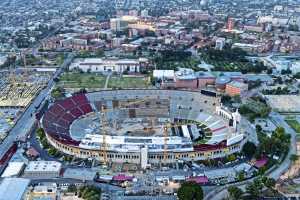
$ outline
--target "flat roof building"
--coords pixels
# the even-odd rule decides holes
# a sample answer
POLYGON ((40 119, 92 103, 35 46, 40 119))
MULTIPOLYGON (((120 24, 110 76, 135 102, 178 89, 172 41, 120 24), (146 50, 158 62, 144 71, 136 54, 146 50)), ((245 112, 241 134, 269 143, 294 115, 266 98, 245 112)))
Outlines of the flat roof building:
POLYGON ((20 200, 24 199, 27 190, 28 184, 29 186, 30 180, 29 179, 19 178, 4 178, 0 184, 0 200, 20 200))
POLYGON ((230 96, 241 96, 247 92, 248 90, 248 84, 236 81, 233 81, 227 84, 226 85, 225 93, 229 95, 230 96))
POLYGON ((84 59, 81 59, 76 61, 70 66, 70 70, 77 69, 79 69, 85 72, 101 72, 99 73, 108 72, 113 72, 122 73, 126 71, 126 72, 139 73, 142 69, 144 67, 148 64, 148 59, 143 58, 135 59, 125 59, 111 58, 107 59, 95 58, 88 58, 84 59))
POLYGON ((15 177, 19 176, 23 169, 24 169, 25 165, 25 163, 23 162, 9 162, 9 163, 5 170, 1 176, 2 178, 7 177, 15 177))
POLYGON ((153 77, 159 79, 174 79, 175 74, 174 71, 175 70, 153 70, 153 77))
POLYGON ((33 178, 42 178, 40 177, 47 178, 52 178, 59 177, 62 165, 61 163, 54 161, 31 161, 27 166, 24 171, 24 177, 33 178))

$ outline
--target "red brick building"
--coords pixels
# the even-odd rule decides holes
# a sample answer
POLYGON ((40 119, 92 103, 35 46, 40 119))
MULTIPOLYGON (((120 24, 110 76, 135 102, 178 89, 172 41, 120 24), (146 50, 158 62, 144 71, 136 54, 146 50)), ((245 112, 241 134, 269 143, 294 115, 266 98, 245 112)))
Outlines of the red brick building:
POLYGON ((246 84, 241 82, 235 81, 233 81, 229 83, 226 86, 225 93, 229 95, 230 96, 243 96, 248 90, 248 84, 246 84))

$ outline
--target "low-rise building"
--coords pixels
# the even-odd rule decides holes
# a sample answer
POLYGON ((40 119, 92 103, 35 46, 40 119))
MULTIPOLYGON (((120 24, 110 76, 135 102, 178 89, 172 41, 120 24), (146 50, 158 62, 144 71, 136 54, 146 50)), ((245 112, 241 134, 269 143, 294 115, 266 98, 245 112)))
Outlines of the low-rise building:
POLYGON ((39 185, 35 186, 32 191, 28 194, 29 199, 39 199, 56 200, 57 198, 57 187, 55 183, 48 183, 41 185, 39 185))
POLYGON ((230 96, 243 96, 248 90, 248 84, 236 81, 233 81, 227 84, 226 85, 225 93, 229 95, 230 96))
POLYGON ((226 40, 225 38, 217 38, 216 40, 215 49, 220 50, 222 50, 224 48, 226 40))
POLYGON ((25 198, 26 194, 27 188, 29 185, 30 181, 29 179, 19 178, 5 178, 1 181, 0 186, 0 199, 3 200, 22 200, 25 198))
POLYGON ((21 173, 23 170, 25 166, 25 163, 23 162, 9 162, 8 166, 5 169, 1 176, 2 178, 7 177, 18 177, 21 173))
POLYGON ((54 161, 31 161, 27 166, 24 171, 24 177, 33 178, 52 178, 59 177, 60 175, 62 164, 58 162, 54 161))
POLYGON ((256 44, 240 43, 234 43, 232 46, 232 48, 238 48, 242 49, 247 52, 252 53, 258 53, 263 52, 263 51, 265 48, 265 46, 261 44, 256 44))
POLYGON ((148 59, 143 58, 135 59, 123 59, 111 58, 107 59, 95 58, 86 58, 88 59, 78 60, 70 66, 70 70, 77 69, 79 69, 85 72, 101 72, 99 73, 108 72, 113 72, 122 73, 126 71, 126 72, 133 73, 138 73, 142 71, 143 69, 147 67, 148 63, 148 59))
POLYGON ((174 84, 176 88, 184 88, 195 89, 204 88, 208 86, 212 86, 216 87, 217 90, 221 91, 225 91, 226 86, 229 82, 234 81, 243 82, 244 78, 240 72, 195 72, 191 69, 181 68, 179 70, 174 73, 174 84))

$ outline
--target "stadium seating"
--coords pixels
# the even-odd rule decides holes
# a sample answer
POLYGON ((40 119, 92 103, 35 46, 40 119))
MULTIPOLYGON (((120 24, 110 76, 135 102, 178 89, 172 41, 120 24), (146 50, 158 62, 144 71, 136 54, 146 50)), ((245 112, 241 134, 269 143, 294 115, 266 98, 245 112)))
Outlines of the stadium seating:
POLYGON ((74 145, 79 145, 79 142, 72 139, 69 133, 69 128, 73 121, 84 115, 85 115, 93 111, 92 107, 84 94, 80 94, 75 96, 70 97, 55 103, 45 112, 42 123, 43 127, 48 135, 61 142, 65 144, 74 145))

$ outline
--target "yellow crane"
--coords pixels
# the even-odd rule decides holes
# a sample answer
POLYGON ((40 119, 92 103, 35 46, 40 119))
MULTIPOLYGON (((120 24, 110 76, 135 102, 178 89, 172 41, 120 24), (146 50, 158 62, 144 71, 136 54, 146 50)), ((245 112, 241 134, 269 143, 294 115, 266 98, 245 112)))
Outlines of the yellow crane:
MULTIPOLYGON (((103 105, 101 105, 100 112, 100 123, 102 126, 102 131, 101 129, 102 137, 102 142, 100 150, 101 154, 102 156, 103 154, 103 162, 105 166, 107 163, 107 143, 106 138, 107 134, 107 130, 106 130, 109 125, 106 117, 106 113, 110 111, 116 110, 116 108, 114 108, 108 109, 103 105)), ((134 102, 129 102, 122 106, 128 106, 133 105, 135 104, 144 102, 150 99, 151 98, 145 98, 145 99, 133 101, 134 102)), ((122 107, 118 107, 117 109, 119 109, 122 107)))
MULTIPOLYGON (((103 162, 106 166, 107 162, 107 139, 106 141, 107 132, 108 122, 106 118, 106 113, 113 110, 120 109, 124 108, 125 107, 112 108, 108 109, 103 105, 101 105, 100 112, 100 122, 102 126, 102 132, 101 130, 102 136, 102 142, 100 150, 101 151, 101 155, 103 155, 103 162)), ((191 122, 189 123, 175 123, 173 124, 169 122, 162 126, 163 130, 164 145, 163 156, 163 160, 165 164, 168 158, 168 138, 169 134, 168 133, 168 129, 175 127, 179 127, 185 125, 199 124, 202 125, 202 123, 191 122)), ((128 106, 144 102, 148 100, 153 100, 153 98, 144 98, 146 99, 136 100, 138 101, 129 102, 122 105, 126 107, 125 108, 128 106)))
POLYGON ((106 128, 108 125, 106 118, 105 109, 104 105, 102 105, 100 111, 100 122, 102 127, 101 131, 102 135, 102 139, 103 139, 101 146, 101 154, 103 157, 103 162, 105 166, 107 163, 107 146, 106 137, 107 133, 106 132, 106 128))

